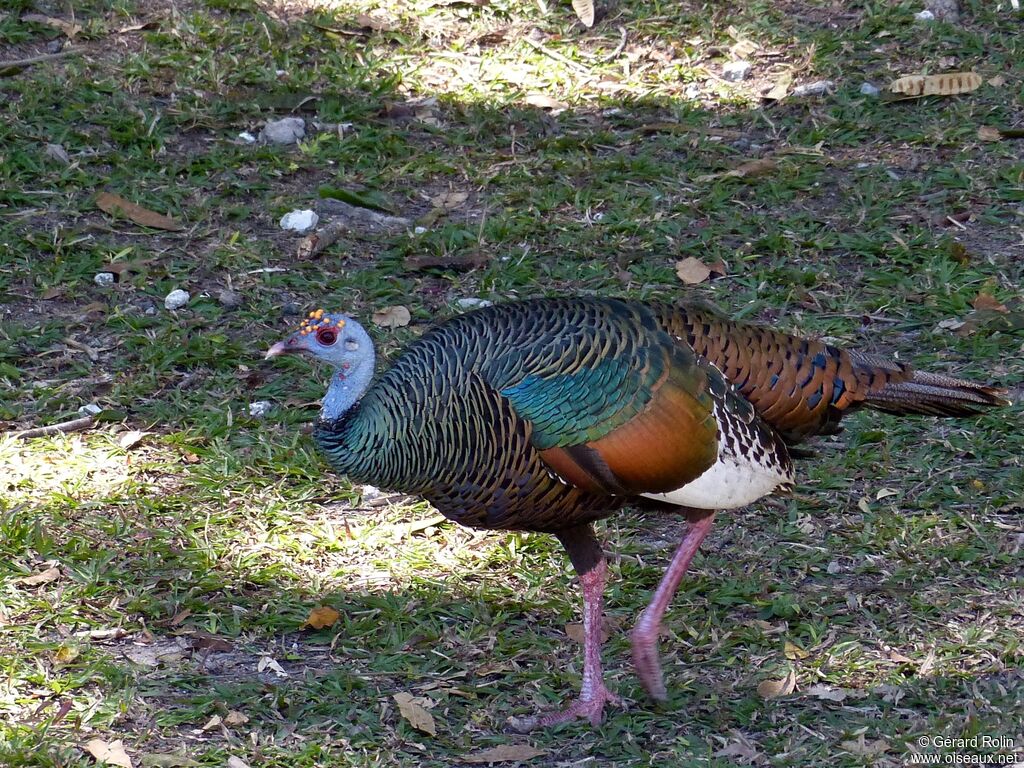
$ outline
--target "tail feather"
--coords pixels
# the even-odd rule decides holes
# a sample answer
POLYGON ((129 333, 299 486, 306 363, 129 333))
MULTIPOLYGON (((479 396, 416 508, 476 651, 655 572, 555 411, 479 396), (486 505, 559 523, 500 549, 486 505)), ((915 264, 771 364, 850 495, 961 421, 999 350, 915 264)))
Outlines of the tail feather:
POLYGON ((910 371, 910 379, 888 383, 879 390, 868 392, 865 403, 869 407, 885 412, 899 414, 919 414, 939 416, 967 416, 980 413, 989 408, 1009 405, 1010 401, 1002 396, 1007 390, 961 379, 918 371, 910 371))

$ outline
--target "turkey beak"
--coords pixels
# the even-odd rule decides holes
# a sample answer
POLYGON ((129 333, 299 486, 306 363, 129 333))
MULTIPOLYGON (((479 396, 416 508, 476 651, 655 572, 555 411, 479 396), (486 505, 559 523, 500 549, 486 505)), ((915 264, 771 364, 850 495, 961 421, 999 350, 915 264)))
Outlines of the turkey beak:
POLYGON ((267 351, 264 359, 266 360, 297 351, 297 348, 289 348, 286 341, 279 341, 270 347, 267 351))

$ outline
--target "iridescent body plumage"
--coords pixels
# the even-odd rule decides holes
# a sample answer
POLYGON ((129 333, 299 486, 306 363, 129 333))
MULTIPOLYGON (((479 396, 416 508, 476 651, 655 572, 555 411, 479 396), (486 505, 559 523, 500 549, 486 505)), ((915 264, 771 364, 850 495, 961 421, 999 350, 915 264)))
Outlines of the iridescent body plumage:
POLYGON ((597 298, 565 298, 510 303, 468 313, 437 326, 413 342, 374 383, 372 342, 355 320, 317 311, 292 338, 275 346, 269 354, 307 350, 337 367, 314 436, 331 467, 352 480, 425 497, 449 518, 472 527, 553 532, 563 543, 581 577, 585 604, 585 664, 582 696, 563 712, 536 721, 545 725, 581 715, 599 723, 605 703, 614 700, 601 681, 598 630, 605 565, 590 524, 642 495, 679 505, 693 524, 633 637, 634 657, 643 683, 655 698, 665 696, 656 650, 658 624, 686 567, 710 526, 714 510, 738 507, 791 486, 794 474, 788 446, 812 435, 835 432, 844 413, 863 406, 891 412, 958 416, 1005 404, 996 388, 914 371, 909 366, 723 318, 709 308, 597 298))

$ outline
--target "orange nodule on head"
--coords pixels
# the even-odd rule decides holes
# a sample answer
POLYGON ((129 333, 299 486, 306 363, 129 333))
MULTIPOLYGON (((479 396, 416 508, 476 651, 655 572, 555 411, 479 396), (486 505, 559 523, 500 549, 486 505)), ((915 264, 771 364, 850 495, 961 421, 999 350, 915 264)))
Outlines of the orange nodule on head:
POLYGON ((339 330, 345 326, 345 318, 339 318, 332 320, 323 309, 317 309, 309 313, 308 317, 304 319, 300 325, 298 332, 304 336, 314 333, 322 328, 331 327, 339 330))

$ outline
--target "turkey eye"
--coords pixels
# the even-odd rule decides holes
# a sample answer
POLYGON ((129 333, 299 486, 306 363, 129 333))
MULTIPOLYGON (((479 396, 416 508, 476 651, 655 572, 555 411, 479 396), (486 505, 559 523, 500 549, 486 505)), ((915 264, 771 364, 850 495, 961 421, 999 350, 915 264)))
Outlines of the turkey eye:
POLYGON ((332 329, 322 329, 317 332, 316 337, 319 343, 325 346, 333 345, 337 339, 337 333, 332 329))

